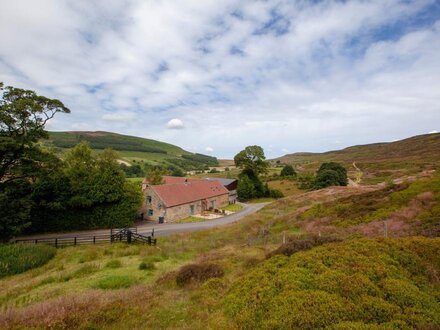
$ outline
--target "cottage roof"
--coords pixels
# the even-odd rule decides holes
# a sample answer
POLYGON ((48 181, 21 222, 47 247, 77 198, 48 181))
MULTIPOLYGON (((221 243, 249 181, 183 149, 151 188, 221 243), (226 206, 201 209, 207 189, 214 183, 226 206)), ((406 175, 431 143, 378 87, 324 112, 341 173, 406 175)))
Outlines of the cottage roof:
POLYGON ((225 186, 226 186, 237 181, 237 179, 220 178, 205 178, 206 180, 211 181, 217 181, 221 183, 225 186))
MULTIPOLYGON (((164 176, 162 177, 163 181, 163 184, 171 184, 184 183, 190 181, 199 181, 203 179, 195 178, 178 177, 172 176, 164 176)), ((144 178, 143 183, 149 184, 148 183, 148 179, 146 178, 144 178)))
POLYGON ((159 196, 166 207, 170 207, 193 202, 226 194, 228 194, 228 190, 218 181, 196 180, 198 181, 190 181, 185 183, 165 184, 151 186, 151 189, 159 196))

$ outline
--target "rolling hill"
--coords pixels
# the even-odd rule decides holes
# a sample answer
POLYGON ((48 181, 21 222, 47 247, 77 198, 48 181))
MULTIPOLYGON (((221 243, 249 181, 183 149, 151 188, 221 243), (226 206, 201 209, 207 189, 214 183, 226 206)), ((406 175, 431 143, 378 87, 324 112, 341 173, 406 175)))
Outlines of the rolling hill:
POLYGON ((315 172, 322 162, 338 162, 342 164, 353 173, 357 171, 362 171, 362 183, 376 183, 391 179, 395 179, 403 176, 410 175, 435 168, 440 164, 440 133, 436 133, 416 136, 402 140, 388 143, 378 143, 354 146, 339 150, 320 153, 299 153, 289 154, 273 160, 274 163, 278 161, 282 163, 294 165, 299 172, 315 172))
POLYGON ((119 153, 120 159, 131 164, 136 163, 144 163, 152 165, 167 165, 176 166, 184 170, 195 170, 202 169, 208 166, 217 166, 218 162, 215 157, 189 152, 177 146, 155 140, 100 131, 95 132, 83 131, 70 131, 66 132, 49 132, 49 139, 41 142, 47 147, 54 148, 57 153, 62 154, 75 146, 81 141, 87 141, 95 152, 99 152, 107 148, 111 148, 119 153))

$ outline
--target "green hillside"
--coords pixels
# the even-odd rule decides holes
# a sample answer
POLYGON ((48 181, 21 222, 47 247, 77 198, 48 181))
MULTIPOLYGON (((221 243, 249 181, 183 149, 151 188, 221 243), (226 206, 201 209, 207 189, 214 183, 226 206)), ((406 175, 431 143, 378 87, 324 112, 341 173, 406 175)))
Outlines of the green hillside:
POLYGON ((354 173, 356 170, 353 163, 363 172, 362 183, 376 183, 384 181, 388 179, 393 179, 431 169, 435 168, 440 162, 440 133, 417 136, 394 142, 388 143, 379 143, 355 146, 350 147, 340 150, 332 151, 321 153, 299 153, 289 154, 273 160, 274 162, 279 161, 282 163, 291 164, 295 166, 299 172, 315 172, 322 162, 338 162, 343 164, 354 173))
POLYGON ((120 159, 129 163, 144 163, 152 165, 169 165, 176 166, 184 170, 192 170, 201 169, 207 166, 215 166, 219 164, 215 157, 204 155, 191 153, 177 146, 155 140, 100 131, 95 132, 81 131, 70 131, 68 132, 49 132, 49 139, 42 142, 47 147, 54 148, 57 153, 62 154, 82 141, 87 141, 95 152, 99 152, 107 148, 111 148, 119 153, 120 159))

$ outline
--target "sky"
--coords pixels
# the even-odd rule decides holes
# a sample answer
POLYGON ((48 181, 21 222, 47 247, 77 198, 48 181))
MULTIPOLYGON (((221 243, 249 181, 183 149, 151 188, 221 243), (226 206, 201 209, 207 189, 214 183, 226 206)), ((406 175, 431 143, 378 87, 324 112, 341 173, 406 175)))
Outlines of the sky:
POLYGON ((282 1, 182 0, 176 1, 138 0, 0 0, 0 80, 7 85, 34 90, 41 95, 61 100, 71 110, 71 114, 58 114, 46 127, 50 130, 74 130, 107 131, 155 139, 178 145, 189 151, 230 158, 248 145, 261 145, 268 158, 304 151, 318 152, 339 149, 353 145, 396 140, 420 134, 440 131, 440 0, 323 1, 301 0, 282 1))

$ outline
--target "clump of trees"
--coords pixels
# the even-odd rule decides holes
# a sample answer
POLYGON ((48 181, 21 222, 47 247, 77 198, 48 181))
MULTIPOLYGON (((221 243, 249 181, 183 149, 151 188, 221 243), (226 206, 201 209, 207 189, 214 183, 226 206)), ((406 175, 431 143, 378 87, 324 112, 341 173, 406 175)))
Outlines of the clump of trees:
POLYGON ((348 182, 347 173, 346 169, 341 165, 333 162, 330 162, 322 164, 317 172, 314 184, 314 189, 319 189, 331 186, 347 186, 348 182))
POLYGON ((283 177, 296 177, 297 174, 292 165, 285 165, 282 169, 280 173, 280 176, 283 177))
POLYGON ((58 113, 69 113, 70 111, 61 101, 40 96, 32 91, 10 87, 4 87, 0 84, 0 241, 6 241, 11 237, 25 232, 94 228, 127 225, 131 223, 141 203, 141 193, 137 186, 126 181, 124 175, 116 161, 116 154, 108 149, 97 156, 93 156, 89 146, 85 143, 80 144, 69 153, 64 160, 59 159, 52 152, 41 147, 38 143, 39 139, 47 138, 48 134, 44 128, 46 123, 58 113))
POLYGON ((347 171, 343 166, 337 163, 333 162, 322 163, 315 176, 309 173, 298 176, 298 188, 306 190, 315 190, 325 188, 331 186, 347 186, 348 182, 347 171))
POLYGON ((32 223, 28 231, 36 232, 99 228, 122 227, 128 226, 132 223, 142 201, 142 196, 139 188, 135 183, 127 181, 117 162, 117 154, 108 148, 96 156, 92 155, 92 151, 87 142, 82 142, 66 154, 65 160, 60 162, 58 167, 48 176, 43 176, 34 184, 32 198, 34 206, 31 211, 32 223))
POLYGON ((263 184, 260 178, 260 175, 267 173, 269 165, 265 158, 264 151, 260 146, 248 146, 234 157, 234 161, 236 166, 242 170, 239 176, 239 182, 237 188, 237 193, 240 200, 247 200, 255 198, 267 197, 280 198, 284 196, 280 191, 269 189, 268 186, 263 184))

